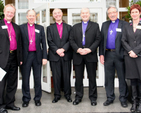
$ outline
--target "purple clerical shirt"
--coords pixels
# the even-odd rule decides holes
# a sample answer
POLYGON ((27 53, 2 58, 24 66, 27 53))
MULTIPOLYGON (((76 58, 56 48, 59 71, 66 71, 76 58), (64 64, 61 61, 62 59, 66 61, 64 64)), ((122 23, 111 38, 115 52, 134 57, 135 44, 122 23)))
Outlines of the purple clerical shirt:
POLYGON ((106 48, 109 49, 115 49, 115 45, 116 33, 117 33, 116 30, 118 26, 119 20, 118 18, 115 22, 113 22, 111 21, 108 31, 107 42, 106 48))
POLYGON ((82 45, 85 46, 85 32, 89 21, 85 22, 82 21, 82 29, 83 33, 82 38, 82 45))
POLYGON ((9 37, 10 45, 10 50, 16 50, 17 48, 17 44, 15 31, 11 22, 8 22, 5 18, 4 20, 5 24, 8 28, 7 29, 9 37), (11 38, 10 39, 10 37, 11 37, 11 38))
POLYGON ((28 27, 28 31, 29 43, 29 51, 36 51, 36 47, 35 38, 35 25, 33 24, 34 25, 30 25, 28 22, 27 27, 28 27))
POLYGON ((60 38, 61 40, 62 38, 63 26, 63 21, 62 23, 58 24, 60 23, 56 23, 58 31, 60 38))

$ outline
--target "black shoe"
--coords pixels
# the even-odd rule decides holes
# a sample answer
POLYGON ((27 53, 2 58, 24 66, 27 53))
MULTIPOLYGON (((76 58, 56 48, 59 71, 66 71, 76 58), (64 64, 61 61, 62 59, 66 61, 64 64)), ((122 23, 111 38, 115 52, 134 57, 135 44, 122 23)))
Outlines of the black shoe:
POLYGON ((81 101, 81 99, 76 99, 73 101, 73 105, 78 105, 81 101))
POLYGON ((60 98, 55 97, 52 102, 53 103, 59 102, 57 101, 60 100, 60 98))
POLYGON ((22 105, 22 107, 28 107, 29 102, 25 102, 25 100, 22 105))
POLYGON ((110 102, 110 100, 106 100, 103 104, 105 106, 107 106, 113 103, 112 99, 110 102))
POLYGON ((97 102, 93 100, 92 99, 91 104, 92 106, 96 106, 97 104, 97 102))
POLYGON ((6 109, 14 110, 15 111, 19 111, 20 109, 20 107, 12 106, 6 106, 6 109))
POLYGON ((68 102, 72 102, 72 100, 70 96, 67 96, 66 99, 68 102))
POLYGON ((6 109, 2 108, 0 108, 0 113, 8 113, 8 111, 6 109))
POLYGON ((126 107, 128 107, 127 102, 121 102, 121 106, 125 108, 126 107))
POLYGON ((41 106, 41 101, 39 100, 35 100, 35 105, 37 106, 41 106))

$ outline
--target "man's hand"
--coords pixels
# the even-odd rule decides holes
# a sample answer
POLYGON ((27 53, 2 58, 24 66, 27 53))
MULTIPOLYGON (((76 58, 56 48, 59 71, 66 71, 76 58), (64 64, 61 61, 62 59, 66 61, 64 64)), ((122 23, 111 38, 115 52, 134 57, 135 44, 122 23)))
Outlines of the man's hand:
POLYGON ((47 59, 42 59, 42 64, 45 65, 47 64, 47 59))
POLYGON ((65 50, 62 48, 60 49, 59 49, 55 52, 61 57, 62 57, 66 54, 64 54, 65 50))
POLYGON ((105 65, 104 64, 105 61, 104 60, 104 55, 100 55, 100 60, 101 64, 105 65))
POLYGON ((129 52, 129 56, 133 58, 137 58, 138 57, 132 50, 129 52))

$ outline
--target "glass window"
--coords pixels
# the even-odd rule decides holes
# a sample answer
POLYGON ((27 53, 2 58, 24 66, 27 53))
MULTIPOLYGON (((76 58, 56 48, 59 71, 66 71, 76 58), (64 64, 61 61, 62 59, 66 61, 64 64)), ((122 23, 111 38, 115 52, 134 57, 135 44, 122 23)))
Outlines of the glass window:
POLYGON ((26 13, 18 13, 18 25, 20 25, 27 22, 26 15, 26 13))
POLYGON ((46 9, 45 9, 43 10, 42 11, 42 23, 46 22, 46 9))
POLYGON ((115 5, 116 7, 116 0, 106 0, 106 7, 108 7, 110 5, 115 5))
POLYGON ((36 23, 39 24, 40 24, 40 12, 37 12, 36 15, 36 23))
POLYGON ((125 12, 119 12, 119 18, 122 20, 129 22, 129 19, 124 17, 129 13, 125 12))
POLYGON ((129 0, 119 0, 119 7, 128 7, 129 5, 129 0))
POLYGON ((28 0, 18 0, 18 9, 28 9, 28 0))

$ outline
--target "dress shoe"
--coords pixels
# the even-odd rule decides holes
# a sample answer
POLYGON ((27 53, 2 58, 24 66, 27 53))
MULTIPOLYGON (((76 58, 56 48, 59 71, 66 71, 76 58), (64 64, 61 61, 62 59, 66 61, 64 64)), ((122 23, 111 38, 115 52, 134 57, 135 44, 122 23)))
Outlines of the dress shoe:
POLYGON ((105 106, 107 106, 113 103, 112 99, 110 102, 110 100, 106 100, 103 104, 105 106))
POLYGON ((20 109, 20 107, 12 106, 6 106, 6 109, 14 110, 15 111, 19 111, 20 109))
POLYGON ((125 108, 126 107, 128 107, 127 102, 121 102, 121 106, 125 108))
POLYGON ((57 101, 60 100, 60 98, 55 97, 52 102, 53 103, 59 102, 57 101))
POLYGON ((68 102, 72 102, 72 100, 70 96, 67 96, 66 99, 68 102))
POLYGON ((35 105, 37 106, 41 106, 41 101, 39 100, 35 100, 35 105))
POLYGON ((29 102, 25 102, 25 100, 22 105, 22 107, 28 107, 29 102))
POLYGON ((92 100, 91 103, 92 106, 96 106, 97 104, 97 102, 92 100))
POLYGON ((8 111, 6 109, 2 108, 0 108, 0 113, 8 113, 8 111))
POLYGON ((73 105, 77 105, 82 101, 80 99, 76 99, 73 101, 73 105))

